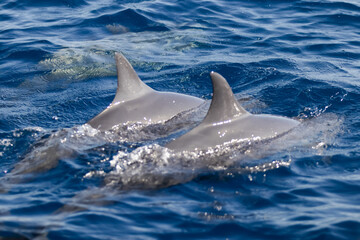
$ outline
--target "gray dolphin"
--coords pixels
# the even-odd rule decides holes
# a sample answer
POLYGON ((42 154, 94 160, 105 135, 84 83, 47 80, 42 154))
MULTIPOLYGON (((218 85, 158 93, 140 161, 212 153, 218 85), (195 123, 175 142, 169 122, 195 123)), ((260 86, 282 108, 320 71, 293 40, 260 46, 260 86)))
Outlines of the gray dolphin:
POLYGON ((92 127, 103 131, 111 129, 114 126, 125 123, 160 123, 170 119, 180 113, 191 109, 200 105, 205 101, 199 98, 182 94, 169 92, 162 92, 156 91, 148 86, 140 79, 127 59, 120 53, 115 53, 116 64, 118 77, 117 91, 114 99, 110 105, 103 111, 88 122, 92 127))
POLYGON ((299 121, 279 116, 264 114, 251 114, 242 107, 235 98, 233 93, 227 81, 219 73, 211 72, 210 75, 212 80, 213 90, 213 96, 211 104, 206 116, 202 122, 196 127, 182 136, 172 141, 165 146, 168 148, 177 151, 182 151, 205 150, 210 147, 213 147, 234 141, 263 140, 274 138, 289 131, 300 123, 299 121))

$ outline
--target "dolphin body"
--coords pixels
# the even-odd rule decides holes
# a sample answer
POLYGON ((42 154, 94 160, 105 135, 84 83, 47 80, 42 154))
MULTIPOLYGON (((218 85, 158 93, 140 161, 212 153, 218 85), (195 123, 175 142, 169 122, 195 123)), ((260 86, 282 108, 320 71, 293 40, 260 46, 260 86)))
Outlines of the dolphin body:
POLYGON ((238 102, 235 98, 233 93, 227 81, 219 73, 211 72, 210 75, 212 80, 213 90, 213 96, 211 104, 206 116, 200 124, 187 133, 167 144, 166 147, 175 151, 184 151, 205 150, 210 147, 214 147, 234 141, 265 140, 272 139, 289 131, 293 128, 297 126, 300 122, 289 118, 266 114, 252 114, 246 111, 238 102))
POLYGON ((128 123, 160 123, 168 120, 180 113, 197 107, 202 104, 205 100, 191 96, 177 93, 156 91, 148 86, 140 79, 127 59, 120 53, 115 53, 118 83, 115 97, 111 104, 103 111, 92 119, 88 121, 88 124, 94 128, 102 131, 109 130, 116 125, 128 123))

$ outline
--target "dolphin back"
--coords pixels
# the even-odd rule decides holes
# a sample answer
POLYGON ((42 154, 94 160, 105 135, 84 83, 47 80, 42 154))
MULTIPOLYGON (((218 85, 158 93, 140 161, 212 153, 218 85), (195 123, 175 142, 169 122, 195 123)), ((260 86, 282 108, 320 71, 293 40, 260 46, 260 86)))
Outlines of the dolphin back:
POLYGON ((211 77, 214 91, 211 104, 205 119, 196 127, 187 133, 167 144, 166 147, 176 151, 184 151, 203 150, 232 142, 236 142, 271 139, 279 136, 289 131, 298 125, 298 121, 288 118, 279 116, 263 114, 255 115, 248 112, 240 106, 226 80, 219 73, 211 72, 211 77))
POLYGON ((88 122, 92 127, 101 130, 108 130, 117 125, 131 123, 155 123, 164 122, 170 119, 180 113, 189 110, 198 106, 204 102, 202 99, 195 97, 182 94, 156 91, 151 88, 142 81, 137 74, 128 60, 120 53, 115 53, 116 66, 117 70, 117 87, 116 94, 111 104, 103 111, 88 122))

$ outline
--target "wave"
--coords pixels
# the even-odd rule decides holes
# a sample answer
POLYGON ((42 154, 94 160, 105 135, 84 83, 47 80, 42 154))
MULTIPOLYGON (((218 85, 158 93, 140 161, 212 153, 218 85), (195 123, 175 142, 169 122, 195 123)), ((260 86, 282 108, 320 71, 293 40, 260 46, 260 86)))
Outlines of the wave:
POLYGON ((32 0, 28 1, 24 0, 18 0, 16 1, 6 1, 4 2, 2 7, 5 9, 10 9, 14 10, 15 9, 19 10, 23 10, 27 8, 42 7, 46 8, 47 7, 64 7, 75 8, 83 6, 89 4, 84 0, 63 0, 51 2, 38 0, 32 0))
POLYGON ((165 1, 108 1, 76 0, 44 1, 5 0, 0 2, 0 174, 1 180, 0 221, 0 238, 37 239, 49 238, 104 239, 114 236, 121 238, 222 238, 290 239, 295 238, 334 238, 353 239, 359 236, 358 204, 360 119, 358 112, 359 86, 359 3, 354 0, 337 1, 285 0, 227 1, 222 0, 169 2, 165 1), (102 133, 83 124, 111 103, 116 87, 116 72, 113 57, 114 51, 121 51, 129 58, 143 80, 157 90, 179 92, 211 99, 210 71, 217 71, 226 77, 239 100, 249 112, 277 114, 300 119, 301 126, 288 134, 268 142, 240 142, 207 151, 188 154, 173 152, 163 146, 172 139, 185 133, 200 122, 206 113, 209 102, 201 109, 178 117, 164 124, 146 126, 139 124, 127 125, 102 133))
POLYGON ((108 29, 113 30, 113 33, 119 32, 120 34, 122 31, 127 32, 131 32, 154 31, 170 31, 165 25, 157 23, 151 20, 143 15, 139 14, 136 10, 132 9, 126 9, 112 14, 108 14, 102 15, 92 19, 87 19, 78 25, 80 27, 87 27, 92 26, 90 27, 101 26, 107 26, 108 29), (115 29, 118 28, 118 30, 115 29))

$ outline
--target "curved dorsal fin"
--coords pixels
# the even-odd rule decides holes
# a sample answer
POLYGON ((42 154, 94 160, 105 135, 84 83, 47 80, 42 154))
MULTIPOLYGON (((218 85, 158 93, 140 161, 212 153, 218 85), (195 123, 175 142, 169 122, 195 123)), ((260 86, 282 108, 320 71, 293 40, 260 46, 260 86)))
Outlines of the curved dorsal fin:
POLYGON ((236 99, 229 85, 223 76, 217 73, 211 72, 210 74, 212 82, 213 88, 213 95, 211 104, 207 114, 203 122, 206 123, 214 123, 226 121, 243 114, 249 113, 242 107, 240 105, 236 99))
POLYGON ((121 102, 121 101, 130 100, 139 96, 139 95, 153 90, 148 86, 140 79, 130 63, 121 53, 116 52, 115 55, 118 82, 117 83, 117 89, 115 97, 112 103, 121 102))

